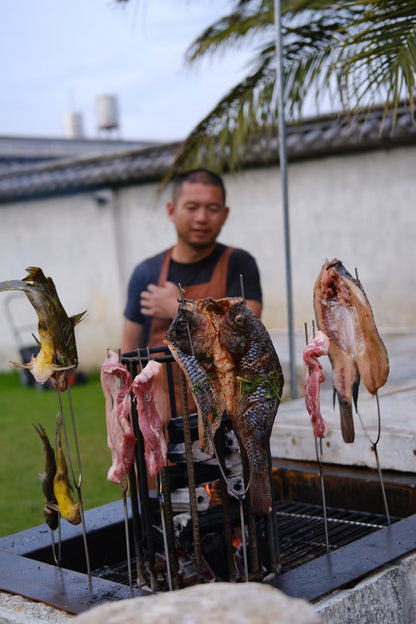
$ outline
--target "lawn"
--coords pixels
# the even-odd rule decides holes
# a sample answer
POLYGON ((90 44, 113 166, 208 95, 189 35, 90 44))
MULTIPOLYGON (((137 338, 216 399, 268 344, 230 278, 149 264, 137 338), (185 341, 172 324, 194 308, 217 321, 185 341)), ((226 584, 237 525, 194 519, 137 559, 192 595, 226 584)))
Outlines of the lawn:
MULTIPOLYGON (((0 537, 38 525, 43 523, 43 513, 44 499, 38 474, 44 471, 44 459, 42 443, 32 424, 41 423, 45 428, 52 445, 55 446, 55 421, 59 408, 58 394, 56 390, 40 390, 34 387, 22 387, 17 371, 6 374, 0 374, 0 421, 1 425, 0 458, 0 537)), ((72 386, 71 395, 79 444, 82 469, 82 496, 85 510, 119 499, 121 495, 118 487, 107 481, 106 476, 111 463, 111 455, 106 443, 106 434, 104 400, 98 374, 90 374, 86 384, 72 386)), ((67 392, 62 393, 65 417, 69 433, 72 431, 67 392)), ((72 451, 74 470, 77 466, 76 454, 72 451)))

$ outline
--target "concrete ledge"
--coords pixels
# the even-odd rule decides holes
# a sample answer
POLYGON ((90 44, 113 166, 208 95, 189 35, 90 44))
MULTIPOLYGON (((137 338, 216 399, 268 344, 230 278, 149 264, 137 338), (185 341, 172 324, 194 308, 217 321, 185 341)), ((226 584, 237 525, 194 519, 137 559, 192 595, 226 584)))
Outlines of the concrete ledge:
POLYGON ((368 577, 351 589, 338 591, 315 604, 315 609, 325 624, 378 624, 382 623, 395 624, 415 624, 416 620, 416 554, 411 554, 399 560, 397 564, 390 566, 375 574, 368 577))

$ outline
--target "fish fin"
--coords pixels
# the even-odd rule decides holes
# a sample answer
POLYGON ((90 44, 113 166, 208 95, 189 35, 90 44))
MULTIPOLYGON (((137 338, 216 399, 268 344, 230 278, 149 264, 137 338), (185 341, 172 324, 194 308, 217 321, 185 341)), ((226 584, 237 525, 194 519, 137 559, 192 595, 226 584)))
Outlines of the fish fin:
POLYGON ((349 443, 354 442, 355 435, 352 409, 352 405, 343 399, 338 396, 339 405, 340 409, 341 429, 344 442, 349 443))
POLYGON ((61 366, 53 364, 52 363, 51 370, 54 372, 60 372, 76 368, 77 365, 75 364, 68 366, 61 366))
POLYGON ((45 508, 55 511, 60 512, 60 509, 58 504, 51 502, 47 502, 45 506, 45 508))
POLYGON ((360 381, 360 377, 358 375, 358 379, 353 382, 352 389, 353 403, 354 401, 355 410, 358 411, 358 398, 360 381))
POLYGON ((77 325, 84 317, 84 316, 87 312, 87 310, 84 311, 78 314, 76 314, 70 317, 70 319, 72 322, 73 326, 77 325))
POLYGON ((32 367, 32 362, 24 364, 13 362, 15 361, 10 361, 10 363, 17 367, 22 368, 31 369, 32 367))
POLYGON ((42 283, 46 282, 46 278, 41 268, 37 267, 27 267, 26 270, 29 274, 25 277, 24 277, 22 281, 35 281, 41 283, 42 283))

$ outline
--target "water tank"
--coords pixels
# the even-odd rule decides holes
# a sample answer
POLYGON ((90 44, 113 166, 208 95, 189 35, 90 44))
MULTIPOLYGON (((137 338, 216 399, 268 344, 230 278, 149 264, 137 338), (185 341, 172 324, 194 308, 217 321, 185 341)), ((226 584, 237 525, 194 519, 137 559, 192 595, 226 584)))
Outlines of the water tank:
POLYGON ((84 138, 83 119, 81 113, 77 112, 70 112, 65 114, 64 119, 64 134, 65 138, 70 139, 77 139, 84 138))
POLYGON ((118 105, 116 96, 112 95, 101 95, 96 97, 96 113, 97 127, 98 131, 118 129, 119 125, 118 112, 118 105))

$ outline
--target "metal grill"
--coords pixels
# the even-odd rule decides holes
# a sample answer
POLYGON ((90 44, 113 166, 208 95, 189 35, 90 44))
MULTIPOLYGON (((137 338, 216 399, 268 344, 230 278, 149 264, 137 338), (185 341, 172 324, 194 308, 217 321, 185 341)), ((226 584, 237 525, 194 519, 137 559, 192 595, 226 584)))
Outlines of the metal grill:
MULTIPOLYGON (((326 553, 326 545, 322 510, 321 506, 298 502, 278 501, 276 515, 279 538, 280 560, 282 573, 292 570, 326 553)), ((384 515, 356 511, 349 509, 328 508, 327 512, 330 547, 331 552, 356 540, 366 536, 386 526, 386 519, 384 515)), ((94 576, 122 584, 129 585, 127 561, 122 560, 112 565, 99 568, 93 571, 94 576)), ((391 522, 396 522, 399 518, 391 518, 391 522)))

